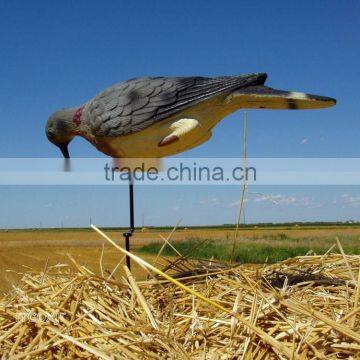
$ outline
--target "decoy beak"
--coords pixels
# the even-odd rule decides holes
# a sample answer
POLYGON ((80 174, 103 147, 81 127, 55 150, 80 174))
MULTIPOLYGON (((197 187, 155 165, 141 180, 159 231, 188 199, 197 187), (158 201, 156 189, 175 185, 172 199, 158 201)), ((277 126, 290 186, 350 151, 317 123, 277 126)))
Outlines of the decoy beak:
POLYGON ((68 149, 68 143, 63 143, 58 146, 60 149, 65 159, 69 159, 70 157, 68 149))
POLYGON ((59 147, 63 155, 64 159, 63 171, 67 172, 70 171, 71 171, 70 156, 68 149, 68 143, 63 143, 65 144, 60 144, 59 147))

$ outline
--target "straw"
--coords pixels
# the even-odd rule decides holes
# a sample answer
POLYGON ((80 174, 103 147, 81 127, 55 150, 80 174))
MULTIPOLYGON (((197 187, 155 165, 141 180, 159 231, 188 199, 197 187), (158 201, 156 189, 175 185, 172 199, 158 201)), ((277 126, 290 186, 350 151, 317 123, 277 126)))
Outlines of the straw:
MULTIPOLYGON (((202 259, 189 259, 186 254, 171 261, 167 274, 132 253, 133 259, 153 275, 153 279, 137 281, 135 274, 118 265, 107 270, 106 251, 101 256, 101 244, 99 244, 99 255, 103 261, 103 277, 99 266, 89 270, 70 255, 68 264, 48 265, 41 272, 25 269, 21 280, 6 297, 0 300, 0 359, 54 358, 121 359, 254 359, 270 360, 279 359, 358 359, 360 354, 360 295, 359 255, 335 254, 330 251, 323 255, 311 255, 301 256, 273 264, 256 265, 252 264, 237 265, 202 259), (357 282, 353 282, 351 273, 356 274, 357 282), (275 282, 277 273, 283 280, 275 282)), ((122 258, 126 257, 126 252, 121 248, 122 258)))
POLYGON ((230 310, 215 302, 201 294, 193 290, 167 274, 158 269, 154 266, 148 263, 144 260, 133 254, 127 251, 118 245, 104 233, 94 225, 92 223, 91 227, 97 232, 105 239, 115 247, 126 255, 132 258, 137 263, 146 267, 164 278, 190 294, 196 297, 214 307, 235 317, 242 323, 250 329, 256 333, 270 345, 282 353, 283 353, 289 357, 293 357, 292 356, 291 350, 281 343, 277 341, 272 337, 259 328, 255 326, 250 322, 246 320, 238 314, 234 313, 230 310))

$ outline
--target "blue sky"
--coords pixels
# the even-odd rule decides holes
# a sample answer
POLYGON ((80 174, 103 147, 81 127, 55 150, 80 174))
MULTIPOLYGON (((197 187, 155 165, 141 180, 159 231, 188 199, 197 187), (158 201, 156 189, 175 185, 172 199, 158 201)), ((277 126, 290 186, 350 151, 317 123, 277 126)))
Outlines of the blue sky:
MULTIPOLYGON (((358 107, 359 100, 360 58, 360 3, 356 1, 330 1, 300 2, 274 1, 270 2, 216 1, 39 1, 34 2, 24 1, 0 1, 0 77, 1 81, 0 102, 1 116, 0 157, 56 157, 59 153, 47 140, 44 134, 44 122, 55 109, 79 105, 115 82, 138 76, 181 75, 196 75, 211 76, 240 74, 252 72, 267 72, 269 86, 331 96, 338 100, 338 105, 332 109, 306 112, 255 111, 249 112, 249 131, 248 156, 256 157, 360 157, 360 133, 358 107)), ((127 221, 127 194, 125 188, 75 187, 2 187, 0 191, 0 227, 56 226, 63 222, 65 226, 85 226, 90 215, 98 225, 125 225, 127 221)), ((186 224, 204 224, 233 222, 236 216, 236 203, 240 192, 238 187, 198 187, 143 187, 137 193, 137 218, 144 212, 146 222, 154 224, 173 224, 181 217, 186 224)), ((342 188, 338 187, 268 187, 254 190, 283 199, 281 204, 276 205, 260 196, 250 195, 246 212, 247 221, 345 220, 351 218, 359 219, 360 191, 357 187, 342 188)), ((220 123, 209 142, 182 155, 188 157, 241 157, 242 114, 237 112, 220 123)), ((74 157, 92 157, 101 156, 91 145, 77 138, 69 148, 74 157)))

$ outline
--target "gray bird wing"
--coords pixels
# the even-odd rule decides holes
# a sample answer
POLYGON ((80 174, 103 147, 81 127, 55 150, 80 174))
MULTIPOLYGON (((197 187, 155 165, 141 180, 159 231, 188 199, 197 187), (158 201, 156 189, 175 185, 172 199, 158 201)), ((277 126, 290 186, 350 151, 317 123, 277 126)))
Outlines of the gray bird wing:
POLYGON ((263 85, 266 79, 266 74, 252 74, 243 76, 210 78, 198 77, 172 77, 142 78, 132 79, 112 86, 91 100, 87 107, 87 114, 92 132, 96 136, 120 136, 140 131, 156 122, 214 96, 248 86, 263 85))

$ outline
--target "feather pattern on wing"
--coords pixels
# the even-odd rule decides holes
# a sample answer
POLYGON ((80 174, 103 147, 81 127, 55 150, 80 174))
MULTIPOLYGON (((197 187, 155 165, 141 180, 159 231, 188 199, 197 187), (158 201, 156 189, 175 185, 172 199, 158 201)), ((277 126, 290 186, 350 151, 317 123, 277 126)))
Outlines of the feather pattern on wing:
POLYGON ((99 136, 119 136, 140 131, 156 122, 164 119, 178 112, 217 95, 250 86, 262 85, 265 81, 267 74, 251 74, 242 76, 209 78, 202 77, 142 78, 133 79, 114 85, 89 101, 87 108, 87 114, 93 134, 99 136))

